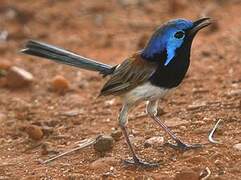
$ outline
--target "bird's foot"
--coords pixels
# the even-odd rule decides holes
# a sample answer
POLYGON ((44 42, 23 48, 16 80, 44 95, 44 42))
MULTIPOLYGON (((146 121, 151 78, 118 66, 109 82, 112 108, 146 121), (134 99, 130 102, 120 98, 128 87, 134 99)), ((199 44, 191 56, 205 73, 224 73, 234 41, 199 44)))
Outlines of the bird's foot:
POLYGON ((145 161, 140 159, 136 157, 135 157, 131 159, 124 160, 124 163, 127 165, 132 165, 144 168, 154 168, 159 166, 159 164, 157 163, 153 163, 145 162, 145 161))
POLYGON ((184 151, 192 149, 202 148, 203 146, 200 144, 186 144, 181 141, 176 141, 176 144, 170 143, 172 142, 167 142, 167 145, 173 148, 174 149, 184 151))

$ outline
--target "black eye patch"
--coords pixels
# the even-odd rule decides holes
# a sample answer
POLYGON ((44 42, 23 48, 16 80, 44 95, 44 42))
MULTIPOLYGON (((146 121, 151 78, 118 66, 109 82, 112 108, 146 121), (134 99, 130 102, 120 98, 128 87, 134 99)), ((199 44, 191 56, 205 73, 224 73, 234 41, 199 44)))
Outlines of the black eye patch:
POLYGON ((185 33, 183 31, 179 31, 175 33, 174 37, 178 39, 180 39, 184 37, 185 33))

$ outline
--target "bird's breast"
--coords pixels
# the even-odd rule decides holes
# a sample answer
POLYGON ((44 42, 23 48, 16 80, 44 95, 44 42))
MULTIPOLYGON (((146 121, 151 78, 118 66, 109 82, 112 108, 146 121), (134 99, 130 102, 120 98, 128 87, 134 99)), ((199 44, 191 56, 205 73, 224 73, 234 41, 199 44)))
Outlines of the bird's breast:
POLYGON ((125 94, 122 97, 125 103, 130 104, 135 104, 142 101, 149 101, 159 99, 165 96, 169 89, 163 88, 158 87, 153 85, 149 82, 146 82, 136 87, 125 94))

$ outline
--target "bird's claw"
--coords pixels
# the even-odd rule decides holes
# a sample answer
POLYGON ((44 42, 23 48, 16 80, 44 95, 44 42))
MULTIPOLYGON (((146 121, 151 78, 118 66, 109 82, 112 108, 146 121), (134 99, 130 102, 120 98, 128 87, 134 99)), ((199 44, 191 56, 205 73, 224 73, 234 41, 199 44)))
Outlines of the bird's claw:
POLYGON ((138 158, 134 158, 130 159, 124 160, 124 163, 127 165, 132 165, 144 168, 154 168, 159 166, 159 164, 157 163, 153 163, 145 162, 145 161, 138 158))
POLYGON ((177 141, 176 144, 170 143, 172 142, 167 142, 167 145, 173 148, 174 149, 178 150, 185 151, 192 149, 202 148, 203 146, 200 144, 186 144, 180 141, 177 141))

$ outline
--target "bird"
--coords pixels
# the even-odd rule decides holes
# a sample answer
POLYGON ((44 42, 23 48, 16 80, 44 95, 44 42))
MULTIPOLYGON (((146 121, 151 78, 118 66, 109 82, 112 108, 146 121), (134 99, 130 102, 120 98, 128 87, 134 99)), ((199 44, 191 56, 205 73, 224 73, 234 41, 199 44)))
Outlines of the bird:
POLYGON ((182 18, 174 19, 168 21, 160 25, 154 32, 144 47, 144 48, 134 53, 118 65, 109 65, 96 60, 90 59, 76 54, 70 51, 49 44, 34 40, 28 40, 25 45, 20 51, 25 54, 35 56, 52 60, 56 62, 69 65, 83 69, 99 72, 100 75, 108 78, 100 91, 100 96, 107 96, 111 95, 120 97, 122 105, 118 118, 118 124, 124 136, 132 157, 123 161, 127 164, 142 167, 156 167, 159 163, 149 162, 144 160, 138 156, 130 140, 127 125, 129 112, 137 105, 143 102, 147 102, 146 109, 147 114, 170 136, 175 143, 170 143, 171 147, 181 150, 188 150, 194 148, 201 148, 202 144, 189 144, 185 143, 180 139, 162 122, 158 116, 158 102, 171 91, 177 88, 183 80, 186 74, 190 64, 190 56, 193 39, 199 31, 211 24, 211 18, 205 17, 194 21, 182 18))

